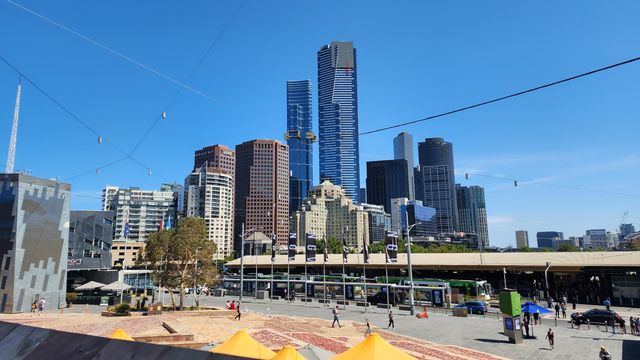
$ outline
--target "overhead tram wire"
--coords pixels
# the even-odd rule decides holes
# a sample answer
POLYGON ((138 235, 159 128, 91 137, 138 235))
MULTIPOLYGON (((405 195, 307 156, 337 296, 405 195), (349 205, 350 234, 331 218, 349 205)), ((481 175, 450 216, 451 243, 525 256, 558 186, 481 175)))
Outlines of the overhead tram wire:
MULTIPOLYGON (((243 0, 240 5, 227 21, 207 49, 205 53, 201 57, 187 77, 184 83, 188 83, 192 78, 211 52, 215 47, 226 32, 228 28, 235 19, 248 0, 243 0)), ((164 115, 177 99, 184 88, 179 88, 170 100, 165 106, 161 116, 157 116, 152 124, 132 149, 130 155, 134 154, 140 146, 157 125, 164 117, 164 115)))
MULTIPOLYGON (((24 73, 1 55, 0 60, 3 62, 23 79, 29 83, 37 90, 75 121, 95 136, 96 136, 99 144, 105 143, 121 154, 126 155, 125 158, 117 162, 119 162, 128 158, 135 162, 149 172, 150 169, 125 151, 114 144, 114 143, 106 141, 101 135, 86 122, 81 119, 36 83, 24 73)), ((113 165, 112 163, 99 168, 104 168, 113 165)), ((76 178, 77 176, 71 177, 76 178)))
POLYGON ((640 56, 603 67, 555 81, 514 93, 489 100, 437 114, 411 121, 401 123, 380 128, 359 133, 359 136, 367 135, 388 130, 418 123, 446 116, 476 108, 505 100, 530 93, 554 86, 611 69, 639 61, 640 60, 640 56))
POLYGON ((97 41, 66 26, 59 23, 20 4, 10 0, 4 0, 7 2, 39 18, 86 41, 107 51, 139 67, 163 78, 193 93, 218 104, 218 100, 182 82, 181 82, 170 76, 161 72, 153 67, 146 65, 120 52, 97 41))

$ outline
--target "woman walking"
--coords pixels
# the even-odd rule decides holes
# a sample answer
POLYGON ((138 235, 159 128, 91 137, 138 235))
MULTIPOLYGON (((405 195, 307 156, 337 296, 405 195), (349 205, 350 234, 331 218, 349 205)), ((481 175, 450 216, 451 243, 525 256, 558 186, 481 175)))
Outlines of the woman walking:
POLYGON ((545 338, 548 339, 551 349, 552 350, 554 350, 554 339, 555 335, 552 329, 550 327, 545 338))

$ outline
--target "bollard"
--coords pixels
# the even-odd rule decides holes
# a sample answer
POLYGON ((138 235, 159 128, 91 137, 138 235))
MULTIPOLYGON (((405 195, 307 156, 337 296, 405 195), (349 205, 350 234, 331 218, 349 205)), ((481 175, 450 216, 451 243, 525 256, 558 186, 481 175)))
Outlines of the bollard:
POLYGON ((496 317, 499 322, 499 312, 496 312, 496 317))
POLYGON ((590 330, 590 321, 591 320, 587 319, 588 330, 590 330))
POLYGON ((554 320, 554 327, 557 327, 557 317, 555 317, 554 320))

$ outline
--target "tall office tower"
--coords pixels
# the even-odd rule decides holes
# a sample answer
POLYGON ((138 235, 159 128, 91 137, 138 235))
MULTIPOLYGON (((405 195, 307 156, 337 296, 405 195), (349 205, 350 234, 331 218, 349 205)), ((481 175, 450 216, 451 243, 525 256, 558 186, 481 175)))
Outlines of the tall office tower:
POLYGON ((590 230, 586 230, 586 233, 584 243, 585 247, 592 248, 601 248, 605 249, 609 247, 608 246, 607 231, 604 229, 592 229, 590 230))
POLYGON ((526 247, 528 248, 529 246, 528 231, 524 230, 518 230, 515 232, 516 236, 516 245, 518 249, 521 249, 526 247))
POLYGON ((454 168, 452 144, 443 140, 442 138, 428 138, 423 142, 418 143, 419 166, 415 169, 414 173, 416 189, 416 199, 422 201, 425 206, 436 208, 436 214, 434 218, 439 233, 453 233, 459 229, 458 222, 457 200, 456 200, 454 168))
POLYGON ((408 181, 409 177, 408 172, 407 161, 403 159, 398 160, 393 160, 371 161, 367 162, 367 176, 366 180, 367 200, 369 204, 383 205, 386 212, 391 212, 391 199, 396 198, 410 197, 410 189, 408 181))
POLYGON ((627 236, 636 232, 634 225, 630 223, 621 223, 619 229, 619 242, 623 242, 621 241, 627 236))
POLYGON ((317 52, 318 69, 319 129, 319 147, 320 181, 329 180, 334 184, 340 185, 354 202, 361 202, 358 191, 360 184, 359 154, 357 81, 356 51, 352 42, 334 42, 324 46, 317 52))
POLYGON ((476 235, 478 239, 478 246, 485 249, 489 244, 486 206, 484 190, 481 186, 462 186, 456 183, 456 195, 458 211, 459 225, 459 230, 466 233, 471 233, 476 235))
MULTIPOLYGON (((185 210, 185 215, 204 219, 207 236, 207 240, 215 241, 217 249, 215 259, 221 260, 233 254, 234 214, 234 179, 228 166, 223 168, 208 166, 209 162, 205 162, 202 166, 194 171, 186 177, 184 186, 186 203, 185 210)), ((219 153, 228 158, 234 159, 232 168, 235 168, 235 152, 225 147, 219 153)))
POLYGON ((536 236, 537 238, 537 248, 548 248, 556 250, 558 249, 560 242, 564 240, 563 232, 551 231, 546 231, 542 232, 537 232, 536 236))
POLYGON ((236 258, 240 256, 241 245, 242 223, 247 231, 260 232, 269 237, 274 233, 277 237, 278 244, 286 246, 288 242, 289 196, 289 171, 288 146, 276 140, 251 140, 236 146, 236 164, 234 238, 234 249, 236 258))
POLYGON ((217 144, 215 145, 211 145, 195 151, 194 156, 194 166, 193 170, 196 171, 206 163, 207 167, 216 168, 219 172, 230 175, 233 178, 235 178, 235 152, 224 145, 217 144))
POLYGON ((383 210, 385 208, 381 205, 377 205, 362 203, 361 205, 363 210, 368 214, 368 218, 369 244, 374 243, 384 243, 385 231, 391 231, 391 215, 383 210))
POLYGON ((407 161, 407 164, 409 177, 408 181, 409 185, 409 200, 415 200, 415 187, 413 167, 414 167, 413 144, 413 136, 406 132, 402 132, 395 137, 393 141, 394 149, 394 159, 398 160, 403 159, 407 161))
POLYGON ((296 211, 302 203, 307 197, 313 182, 313 143, 316 137, 312 130, 312 97, 311 82, 308 80, 298 80, 296 81, 287 81, 287 132, 285 135, 289 149, 289 165, 290 175, 289 186, 290 190, 289 209, 290 214, 296 211))
POLYGON ((70 214, 68 256, 68 263, 69 277, 72 277, 72 270, 105 270, 110 268, 112 263, 111 249, 113 242, 113 213, 109 211, 78 211, 72 210, 70 214))
POLYGON ((0 313, 29 312, 33 301, 44 298, 50 308, 57 308, 65 302, 70 211, 70 184, 42 179, 22 174, 0 174, 0 313))
POLYGON ((134 186, 127 189, 114 186, 106 186, 103 190, 103 211, 112 211, 114 215, 113 228, 113 241, 120 241, 145 242, 150 233, 158 231, 162 223, 176 225, 177 192, 171 191, 143 190, 134 186))

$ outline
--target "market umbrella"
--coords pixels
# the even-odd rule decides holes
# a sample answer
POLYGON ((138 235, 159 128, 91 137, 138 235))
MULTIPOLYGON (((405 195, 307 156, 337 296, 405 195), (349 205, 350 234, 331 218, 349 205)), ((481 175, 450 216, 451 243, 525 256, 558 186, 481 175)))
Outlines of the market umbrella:
POLYGON ((240 330, 221 344, 209 351, 211 352, 255 359, 262 359, 266 360, 274 357, 277 354, 261 344, 248 335, 244 330, 240 330))
POLYGON ((120 281, 116 281, 111 283, 100 288, 100 290, 105 291, 122 291, 127 290, 131 288, 132 287, 120 281))
POLYGON ((305 346, 298 349, 298 352, 308 360, 329 360, 336 354, 332 352, 309 344, 305 345, 305 346))
POLYGON ((397 360, 418 360, 418 359, 393 346, 384 340, 381 336, 376 333, 373 333, 361 342, 350 349, 333 357, 332 360, 386 360, 390 359, 397 360))
POLYGON ((306 358, 301 355, 293 346, 289 345, 285 345, 275 356, 270 359, 273 360, 306 360, 306 358))
POLYGON ((128 341, 135 341, 127 332, 122 329, 116 329, 110 336, 111 339, 125 340, 128 341))
POLYGON ((550 313, 551 311, 532 302, 528 302, 524 304, 523 303, 521 308, 522 312, 535 313, 543 314, 546 313, 550 313))
POLYGON ((94 290, 102 287, 106 285, 105 284, 98 282, 94 281, 90 281, 86 283, 79 286, 74 289, 77 291, 90 290, 94 290))

